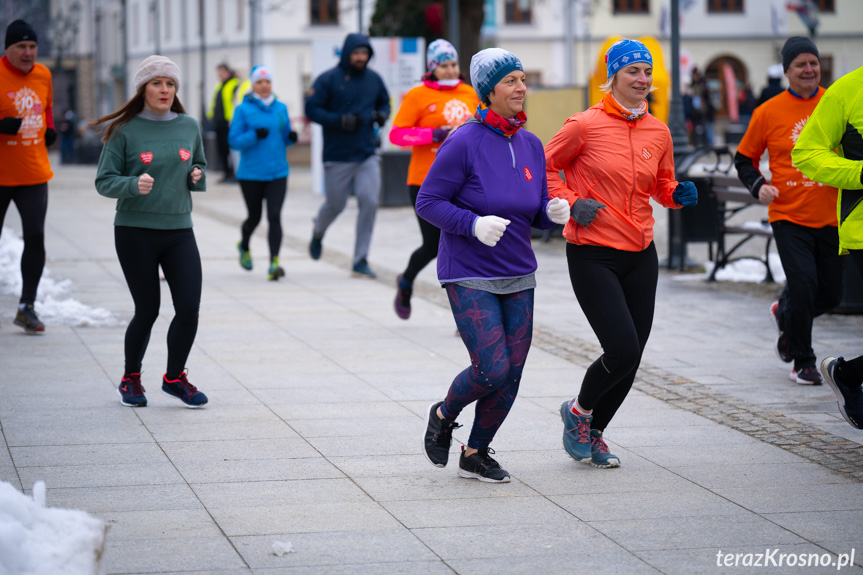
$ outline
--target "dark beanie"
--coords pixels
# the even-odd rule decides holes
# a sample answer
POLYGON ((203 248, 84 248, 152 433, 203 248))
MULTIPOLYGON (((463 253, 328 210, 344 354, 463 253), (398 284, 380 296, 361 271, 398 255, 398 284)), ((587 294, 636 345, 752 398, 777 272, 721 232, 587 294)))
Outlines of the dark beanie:
POLYGON ((12 45, 24 41, 28 41, 37 42, 37 37, 33 28, 24 21, 19 19, 10 23, 6 30, 4 50, 8 48, 12 45))
POLYGON ((783 68, 786 73, 792 61, 799 55, 805 53, 814 54, 816 58, 820 58, 817 48, 813 42, 808 37, 796 36, 788 39, 782 49, 781 53, 783 61, 783 68))

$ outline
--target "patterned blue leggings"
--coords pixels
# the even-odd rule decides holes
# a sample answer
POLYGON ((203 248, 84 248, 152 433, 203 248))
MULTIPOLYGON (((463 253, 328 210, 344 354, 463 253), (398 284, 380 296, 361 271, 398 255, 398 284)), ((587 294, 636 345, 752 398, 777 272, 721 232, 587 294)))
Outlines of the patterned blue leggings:
POLYGON ((530 289, 512 294, 500 295, 463 287, 450 283, 446 287, 453 314, 461 337, 470 355, 471 365, 455 377, 441 409, 444 418, 454 421, 467 405, 476 401, 475 416, 468 444, 473 449, 487 448, 509 412, 517 394, 521 376, 531 343, 534 290, 530 289))

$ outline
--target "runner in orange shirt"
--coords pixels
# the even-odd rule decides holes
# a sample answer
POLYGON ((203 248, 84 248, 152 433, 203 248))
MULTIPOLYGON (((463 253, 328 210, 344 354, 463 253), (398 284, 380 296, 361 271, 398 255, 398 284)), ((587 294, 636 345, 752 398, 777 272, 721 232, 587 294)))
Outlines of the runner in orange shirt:
POLYGON ((14 201, 21 217, 24 246, 21 262, 22 291, 14 323, 32 335, 44 332, 44 325, 39 319, 34 308, 39 283, 45 263, 44 228, 48 196, 48 181, 53 177, 46 149, 56 140, 52 108, 52 78, 49 69, 35 61, 38 53, 37 36, 32 27, 22 20, 14 20, 7 28, 5 38, 5 53, 0 60, 0 174, 0 226, 4 220, 9 204, 14 201))
MULTIPOLYGON (((430 44, 427 51, 427 72, 420 85, 412 89, 407 93, 395 118, 390 133, 390 141, 396 145, 413 147, 407 181, 412 203, 415 204, 419 190, 433 162, 440 144, 452 129, 460 125, 473 115, 479 104, 475 91, 461 81, 457 52, 450 42, 439 38, 430 44)), ((394 305, 397 315, 406 321, 412 312, 410 303, 414 279, 425 266, 437 257, 441 230, 418 216, 423 244, 412 253, 406 270, 397 277, 397 293, 394 305)))
POLYGON ((837 219, 837 189, 809 180, 792 162, 791 153, 798 136, 824 93, 820 86, 820 65, 818 51, 814 43, 806 37, 791 37, 782 49, 783 65, 790 88, 756 108, 746 133, 737 148, 735 163, 740 180, 756 198, 768 206, 768 214, 786 278, 786 286, 780 299, 769 307, 770 317, 778 331, 776 354, 786 363, 795 362, 790 378, 800 385, 819 385, 823 381, 815 364, 816 357, 812 348, 812 327, 814 318, 837 306, 842 299, 844 262, 839 255, 837 219), (766 149, 769 156, 771 182, 766 181, 759 168, 760 158, 766 149))

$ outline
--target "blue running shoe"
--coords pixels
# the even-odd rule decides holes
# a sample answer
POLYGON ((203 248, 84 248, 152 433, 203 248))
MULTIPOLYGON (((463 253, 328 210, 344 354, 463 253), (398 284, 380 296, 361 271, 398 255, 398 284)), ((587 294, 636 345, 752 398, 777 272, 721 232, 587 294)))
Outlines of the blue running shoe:
POLYGON ((132 373, 127 376, 124 375, 119 386, 117 391, 121 398, 121 403, 126 406, 133 407, 143 407, 147 406, 147 399, 144 394, 145 390, 140 381, 141 373, 132 373))
POLYGON ((364 277, 368 278, 373 279, 377 277, 376 273, 370 268, 366 260, 367 259, 362 259, 352 266, 352 277, 364 277))
POLYGON ((609 453, 609 449, 602 436, 602 432, 595 429, 590 429, 591 447, 591 457, 590 464, 595 467, 600 468, 611 468, 620 466, 620 461, 617 456, 609 453))
POLYGON ((186 372, 182 372, 177 380, 168 380, 165 373, 163 377, 162 391, 167 395, 179 399, 189 408, 200 408, 209 401, 205 394, 197 390, 195 386, 188 382, 186 372))
POLYGON ((858 429, 863 429, 863 388, 859 385, 852 387, 847 386, 837 380, 835 368, 844 362, 844 358, 827 357, 821 362, 820 369, 822 375, 824 379, 833 390, 837 398, 839 410, 843 417, 849 424, 858 429))
POLYGON ((310 257, 314 260, 320 259, 322 252, 322 234, 318 234, 313 232, 313 235, 309 245, 309 249, 310 257))
POLYGON ((242 242, 238 242, 237 247, 239 254, 239 262, 242 268, 249 271, 253 269, 253 262, 249 251, 242 248, 242 242))
POLYGON ((578 461, 590 459, 592 455, 591 450, 590 425, 593 416, 583 416, 574 414, 570 408, 570 401, 566 401, 561 405, 560 412, 561 418, 564 424, 563 443, 566 452, 573 458, 578 461))

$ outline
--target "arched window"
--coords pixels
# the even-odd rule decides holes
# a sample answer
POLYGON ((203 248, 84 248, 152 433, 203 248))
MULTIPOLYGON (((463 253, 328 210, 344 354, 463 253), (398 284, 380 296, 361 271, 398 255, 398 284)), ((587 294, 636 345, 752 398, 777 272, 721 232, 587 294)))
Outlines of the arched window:
POLYGON ((723 55, 710 62, 706 68, 704 73, 711 100, 717 116, 728 116, 728 98, 737 96, 738 90, 742 89, 749 81, 747 68, 738 58, 728 55, 723 55), (733 75, 733 83, 729 85, 729 75, 733 75), (730 74, 725 70, 730 70, 730 74))

